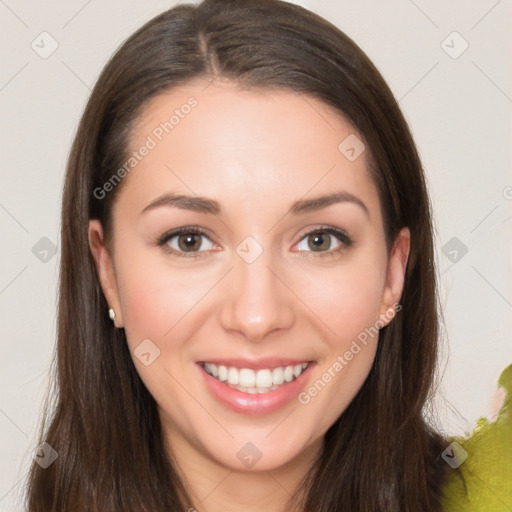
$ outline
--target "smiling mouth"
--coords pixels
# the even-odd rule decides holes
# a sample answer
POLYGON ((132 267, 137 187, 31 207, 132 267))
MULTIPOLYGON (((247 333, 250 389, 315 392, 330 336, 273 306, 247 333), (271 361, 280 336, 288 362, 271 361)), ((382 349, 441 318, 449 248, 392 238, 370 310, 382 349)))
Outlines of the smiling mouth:
POLYGON ((300 364, 255 370, 247 368, 228 367, 223 365, 218 365, 213 363, 203 362, 201 365, 204 371, 220 382, 236 390, 252 394, 263 394, 280 388, 293 381, 301 375, 309 365, 309 362, 304 362, 300 364))

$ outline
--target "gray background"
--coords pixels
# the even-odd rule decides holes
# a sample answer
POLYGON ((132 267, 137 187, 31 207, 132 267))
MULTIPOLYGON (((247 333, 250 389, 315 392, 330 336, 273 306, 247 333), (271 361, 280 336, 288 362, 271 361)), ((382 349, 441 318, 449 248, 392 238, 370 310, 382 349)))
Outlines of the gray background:
MULTIPOLYGON (((425 166, 435 211, 437 255, 446 328, 443 337, 442 380, 437 399, 439 426, 451 435, 471 431, 478 416, 491 414, 498 375, 512 360, 512 291, 511 266, 512 186, 510 142, 512 97, 511 84, 511 2, 506 0, 452 1, 320 1, 298 2, 328 19, 355 40, 376 64, 392 88, 410 124, 425 166)), ((59 212, 64 169, 73 136, 86 99, 105 62, 122 41, 147 20, 176 3, 167 1, 118 1, 80 0, 39 2, 0 0, 0 105, 1 111, 0 164, 2 183, 0 194, 1 270, 0 279, 1 332, 0 417, 0 511, 22 510, 18 500, 35 445, 35 438, 55 337, 55 315, 59 238, 59 212), (57 43, 59 48, 47 55, 57 43)))

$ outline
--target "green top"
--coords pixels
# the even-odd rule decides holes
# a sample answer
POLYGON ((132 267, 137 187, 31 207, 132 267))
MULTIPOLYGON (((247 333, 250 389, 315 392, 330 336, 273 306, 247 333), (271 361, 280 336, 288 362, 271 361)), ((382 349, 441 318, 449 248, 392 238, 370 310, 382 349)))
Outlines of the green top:
POLYGON ((468 437, 451 437, 452 444, 444 451, 442 457, 449 465, 457 468, 449 471, 447 483, 444 488, 444 512, 512 512, 512 413, 511 409, 512 387, 512 364, 504 370, 499 378, 498 383, 507 393, 497 419, 492 422, 482 417, 477 420, 477 426, 468 437))

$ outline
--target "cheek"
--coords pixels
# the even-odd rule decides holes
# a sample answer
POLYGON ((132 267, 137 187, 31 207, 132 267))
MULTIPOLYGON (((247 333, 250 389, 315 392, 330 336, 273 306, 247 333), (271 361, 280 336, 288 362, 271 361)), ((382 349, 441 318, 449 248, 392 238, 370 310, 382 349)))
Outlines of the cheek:
MULTIPOLYGON (((163 339, 168 339, 172 331, 177 324, 185 324, 187 312, 191 311, 199 302, 207 289, 203 275, 199 272, 193 273, 168 264, 164 258, 150 253, 146 247, 138 250, 132 250, 128 257, 121 258, 116 262, 117 276, 123 314, 124 327, 129 344, 132 349, 145 338, 153 339, 160 346, 163 339)), ((123 245, 121 240, 118 245, 123 245)))
POLYGON ((311 380, 310 385, 303 390, 298 396, 298 401, 304 412, 304 423, 309 422, 311 431, 321 434, 325 433, 348 407, 354 399, 368 376, 374 360, 377 343, 370 343, 364 344, 356 340, 343 348, 347 350, 339 350, 331 354, 330 358, 315 369, 315 374, 311 380))
POLYGON ((309 410, 311 418, 323 418, 314 428, 325 431, 348 406, 358 392, 368 375, 374 360, 378 339, 378 320, 385 278, 385 259, 380 260, 373 255, 379 251, 368 251, 366 257, 362 254, 336 269, 331 269, 328 273, 320 271, 309 280, 302 289, 304 300, 321 321, 317 322, 325 334, 325 344, 310 385, 299 397, 299 403, 309 410))
POLYGON ((311 310, 323 322, 326 333, 334 348, 341 349, 364 329, 372 325, 378 320, 385 282, 384 263, 372 256, 364 258, 359 255, 357 257, 342 263, 337 267, 320 269, 303 274, 297 282, 297 287, 300 291, 299 295, 311 310))
MULTIPOLYGON (((197 316, 200 312, 202 304, 201 299, 211 285, 202 272, 195 273, 174 267, 166 263, 165 258, 156 257, 144 248, 138 251, 133 250, 129 257, 119 260, 116 264, 123 316, 123 320, 128 346, 138 374, 151 394, 159 405, 172 413, 176 420, 181 416, 188 418, 189 397, 179 383, 191 381, 191 368, 187 342, 194 333, 198 326, 197 316), (137 354, 150 353, 149 365, 145 365, 137 354), (152 344, 147 343, 148 338, 152 344)), ((187 428, 193 428, 187 424, 187 428)))

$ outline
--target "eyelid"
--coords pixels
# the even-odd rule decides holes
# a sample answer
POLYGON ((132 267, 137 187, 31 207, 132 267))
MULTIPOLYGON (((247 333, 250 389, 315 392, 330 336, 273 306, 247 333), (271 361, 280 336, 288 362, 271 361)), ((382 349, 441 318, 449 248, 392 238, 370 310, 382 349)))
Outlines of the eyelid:
POLYGON ((167 231, 160 236, 157 240, 157 244, 163 244, 167 241, 175 236, 186 233, 191 233, 203 235, 208 238, 213 242, 210 235, 208 231, 198 226, 190 225, 192 226, 186 226, 174 229, 167 231))
POLYGON ((303 234, 302 235, 299 241, 301 241, 306 237, 317 232, 326 233, 334 236, 347 245, 350 245, 354 242, 346 230, 329 225, 322 225, 310 229, 303 234))

